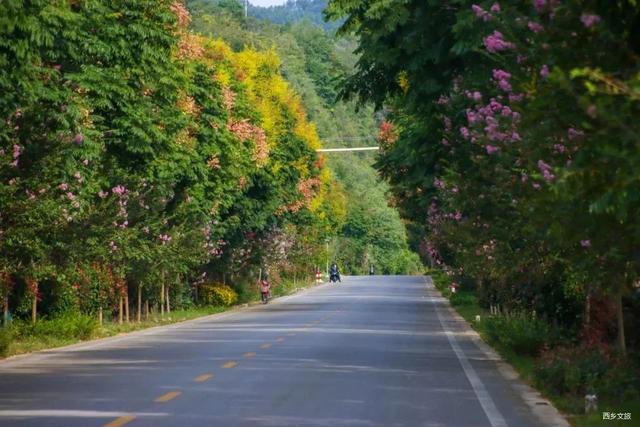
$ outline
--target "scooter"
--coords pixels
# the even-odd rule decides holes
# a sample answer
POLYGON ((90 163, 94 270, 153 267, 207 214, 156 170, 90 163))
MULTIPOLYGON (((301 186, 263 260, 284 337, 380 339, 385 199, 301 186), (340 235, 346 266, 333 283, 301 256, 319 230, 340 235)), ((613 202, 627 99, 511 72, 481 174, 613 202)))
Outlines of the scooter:
POLYGON ((330 273, 330 283, 334 283, 341 282, 340 276, 339 273, 330 273))

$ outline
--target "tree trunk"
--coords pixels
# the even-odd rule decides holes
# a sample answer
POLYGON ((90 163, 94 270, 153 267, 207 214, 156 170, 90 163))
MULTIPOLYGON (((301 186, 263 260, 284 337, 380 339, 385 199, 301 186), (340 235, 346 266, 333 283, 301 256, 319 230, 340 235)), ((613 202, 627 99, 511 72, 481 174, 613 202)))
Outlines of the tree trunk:
POLYGON ((165 275, 163 270, 162 275, 161 286, 160 305, 160 309, 161 319, 165 318, 164 317, 164 313, 165 295, 165 275))
POLYGON ((32 304, 32 323, 35 324, 37 320, 37 284, 36 287, 33 297, 32 304))
POLYGON ((127 293, 124 298, 125 310, 125 319, 128 324, 130 320, 130 309, 129 304, 128 287, 127 289, 127 293))
POLYGON ((123 324, 123 298, 121 295, 119 298, 118 321, 118 323, 121 324, 123 324))
POLYGON ((98 314, 99 325, 102 326, 103 324, 103 308, 101 307, 99 307, 98 314))
POLYGON ((624 318, 623 307, 622 294, 623 292, 621 288, 617 293, 616 297, 617 315, 617 327, 618 331, 617 336, 617 340, 618 350, 620 351, 621 355, 626 356, 626 342, 625 335, 624 318))
POLYGON ((3 302, 3 323, 6 327, 9 321, 9 296, 5 295, 3 302))
POLYGON ((149 302, 147 299, 145 302, 145 320, 149 321, 149 312, 150 308, 149 306, 149 302))
POLYGON ((171 285, 167 284, 166 289, 166 311, 169 316, 171 312, 170 299, 170 286, 171 285))
POLYGON ((139 323, 141 322, 142 314, 142 287, 141 283, 138 283, 137 292, 137 322, 139 323))

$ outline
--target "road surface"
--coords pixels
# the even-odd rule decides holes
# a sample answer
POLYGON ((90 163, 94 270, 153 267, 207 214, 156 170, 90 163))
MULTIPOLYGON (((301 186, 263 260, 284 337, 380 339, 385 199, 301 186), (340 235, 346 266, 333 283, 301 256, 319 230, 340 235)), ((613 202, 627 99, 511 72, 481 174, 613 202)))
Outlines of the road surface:
POLYGON ((0 425, 5 426, 272 426, 369 426, 536 427, 562 424, 540 420, 521 396, 519 380, 501 375, 497 361, 476 345, 466 325, 453 318, 445 303, 424 277, 395 276, 348 277, 339 285, 324 285, 268 304, 126 336, 0 362, 0 425))

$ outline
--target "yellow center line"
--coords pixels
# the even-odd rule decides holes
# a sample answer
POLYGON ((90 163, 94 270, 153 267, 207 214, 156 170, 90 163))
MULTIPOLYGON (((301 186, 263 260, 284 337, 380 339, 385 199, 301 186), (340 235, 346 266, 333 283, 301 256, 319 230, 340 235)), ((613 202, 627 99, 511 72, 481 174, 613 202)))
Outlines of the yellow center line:
POLYGON ((273 345, 269 343, 267 343, 262 345, 261 344, 260 348, 265 349, 267 349, 271 347, 273 345))
POLYGON ((136 417, 132 415, 125 415, 127 416, 122 416, 103 426, 104 427, 120 427, 125 425, 134 420, 136 417))
POLYGON ((235 368, 238 364, 237 362, 233 361, 229 361, 222 365, 222 368, 227 369, 235 368))
POLYGON ((284 338, 282 337, 278 337, 277 339, 276 337, 276 342, 280 342, 284 341, 284 338))
POLYGON ((203 374, 201 375, 200 375, 195 378, 194 379, 195 382, 204 382, 210 379, 214 375, 210 374, 203 374))
POLYGON ((166 402, 171 400, 180 395, 182 393, 179 391, 173 391, 165 394, 155 399, 155 402, 166 402))
POLYGON ((249 358, 256 356, 256 352, 248 352, 244 354, 244 357, 249 358))

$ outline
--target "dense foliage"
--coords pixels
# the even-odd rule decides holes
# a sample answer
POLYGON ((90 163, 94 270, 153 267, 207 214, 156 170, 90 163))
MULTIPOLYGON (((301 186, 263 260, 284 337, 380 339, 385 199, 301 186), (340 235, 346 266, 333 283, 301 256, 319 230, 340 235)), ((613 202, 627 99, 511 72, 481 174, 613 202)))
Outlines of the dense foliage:
POLYGON ((616 343, 619 353, 640 347, 638 334, 640 226, 636 218, 640 208, 640 153, 638 145, 640 104, 640 8, 636 1, 451 1, 331 0, 327 15, 346 20, 342 31, 358 36, 360 57, 354 73, 346 79, 344 93, 386 108, 387 121, 379 130, 384 149, 377 166, 391 184, 399 206, 426 261, 447 271, 468 288, 475 287, 481 303, 495 312, 527 314, 562 326, 571 340, 589 348, 616 343))
MULTIPOLYGON (((317 127, 318 133, 327 147, 376 145, 377 121, 370 105, 357 110, 355 102, 337 101, 340 80, 350 72, 356 60, 353 50, 356 46, 352 38, 336 38, 309 22, 302 21, 283 27, 251 19, 245 20, 241 14, 229 11, 240 9, 230 7, 231 1, 222 2, 193 0, 187 3, 194 16, 193 28, 200 33, 223 39, 238 51, 249 45, 262 49, 274 48, 282 61, 282 71, 285 78, 300 96, 310 119, 317 127)), ((344 225, 334 230, 337 239, 330 233, 320 238, 321 243, 329 239, 329 258, 335 259, 344 271, 351 273, 367 273, 371 263, 379 273, 392 274, 414 273, 422 268, 415 254, 409 250, 404 226, 395 208, 388 207, 387 186, 379 180, 375 171, 371 166, 374 160, 371 154, 329 154, 327 160, 339 185, 328 197, 346 200, 344 225)))
POLYGON ((278 24, 288 24, 304 20, 308 21, 320 27, 329 32, 335 32, 341 24, 331 21, 324 20, 323 12, 327 5, 327 0, 286 0, 285 4, 267 7, 259 7, 253 6, 249 8, 249 14, 259 19, 269 21, 278 24))
POLYGON ((136 296, 138 317, 146 300, 161 310, 192 304, 199 284, 208 276, 237 285, 257 280, 259 266, 285 271, 298 269, 309 275, 324 256, 321 240, 344 222, 344 200, 328 197, 337 184, 315 150, 321 145, 314 126, 308 121, 301 102, 280 75, 280 62, 276 52, 250 49, 235 52, 223 42, 192 33, 189 29, 190 14, 179 1, 160 0, 99 2, 100 1, 61 1, 3 2, 0 8, 0 115, 4 125, 0 131, 0 281, 4 309, 19 317, 74 311, 102 315, 102 310, 129 314, 129 296, 136 296))

